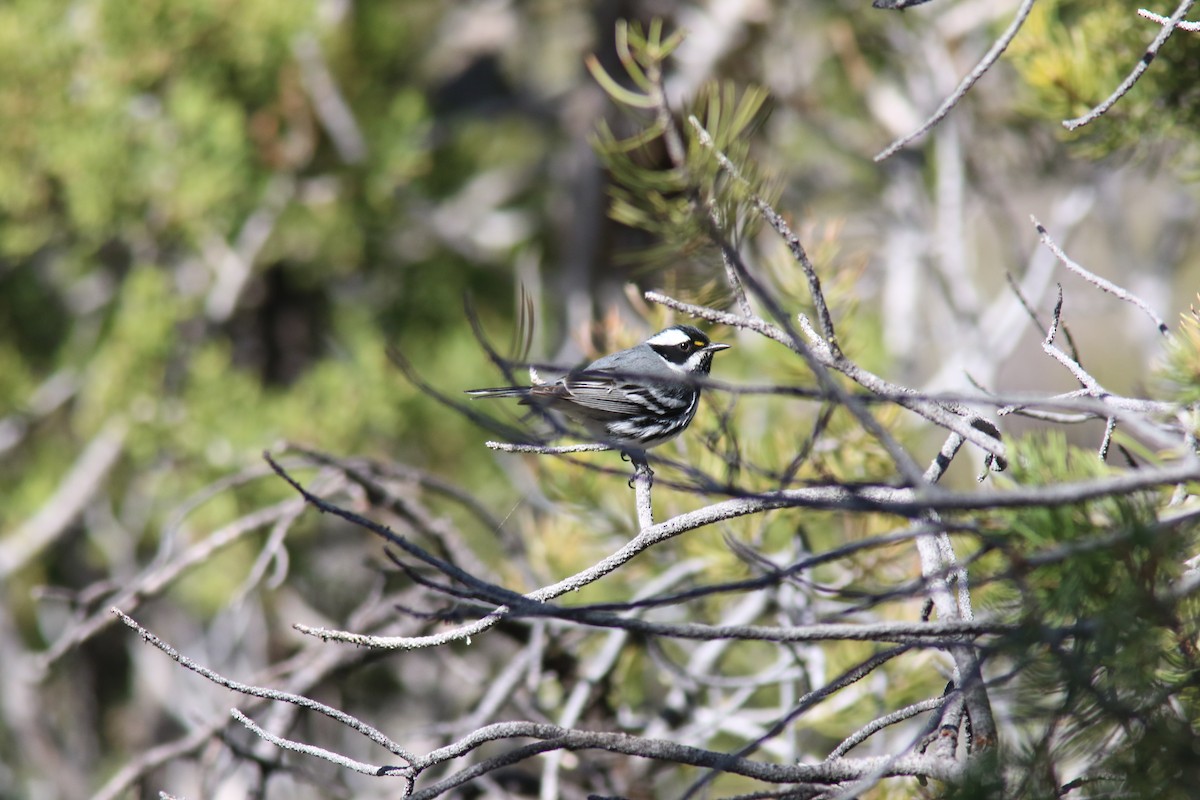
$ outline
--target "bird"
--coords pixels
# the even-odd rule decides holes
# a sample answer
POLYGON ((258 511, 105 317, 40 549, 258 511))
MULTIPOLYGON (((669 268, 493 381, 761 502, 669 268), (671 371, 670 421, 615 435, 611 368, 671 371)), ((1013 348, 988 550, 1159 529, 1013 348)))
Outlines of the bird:
POLYGON ((634 347, 606 355, 581 368, 575 369, 553 383, 468 390, 467 394, 475 399, 520 397, 520 404, 557 411, 580 424, 597 441, 614 446, 631 455, 643 455, 644 451, 672 440, 686 429, 695 416, 701 393, 700 380, 709 374, 714 354, 731 346, 725 343, 711 342, 707 335, 693 326, 680 324, 665 328, 634 347))

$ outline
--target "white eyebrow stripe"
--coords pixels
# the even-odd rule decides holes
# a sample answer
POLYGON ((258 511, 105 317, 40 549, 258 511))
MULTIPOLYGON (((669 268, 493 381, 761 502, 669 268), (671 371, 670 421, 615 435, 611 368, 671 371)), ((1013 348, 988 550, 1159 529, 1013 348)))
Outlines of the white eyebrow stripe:
POLYGON ((663 331, 659 333, 647 340, 647 344, 662 346, 677 346, 686 342, 692 341, 692 337, 686 333, 677 329, 672 328, 663 331))

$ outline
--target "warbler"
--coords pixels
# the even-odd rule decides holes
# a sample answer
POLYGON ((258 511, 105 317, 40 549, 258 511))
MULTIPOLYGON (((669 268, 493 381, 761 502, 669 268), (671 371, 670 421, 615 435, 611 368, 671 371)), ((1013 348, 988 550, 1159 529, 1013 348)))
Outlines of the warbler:
POLYGON ((701 393, 700 379, 709 374, 714 354, 728 348, 729 344, 711 342, 706 334, 691 325, 674 325, 657 333, 634 347, 607 355, 552 382, 525 387, 486 388, 467 391, 474 398, 518 397, 521 404, 557 411, 580 424, 595 439, 629 452, 644 451, 669 441, 684 431, 695 416, 701 393))

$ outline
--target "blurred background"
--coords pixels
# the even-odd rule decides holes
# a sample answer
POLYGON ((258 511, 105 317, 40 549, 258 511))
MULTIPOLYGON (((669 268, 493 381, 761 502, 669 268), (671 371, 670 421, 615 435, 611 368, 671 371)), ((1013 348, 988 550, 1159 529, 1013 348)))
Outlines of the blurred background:
MULTIPOLYGON (((125 628, 78 635, 78 628, 176 542, 196 541, 289 493, 264 474, 259 452, 285 440, 336 454, 399 462, 466 486, 501 520, 513 508, 616 492, 600 534, 626 536, 632 511, 621 480, 562 485, 481 448, 487 433, 430 399, 387 362, 394 345, 430 384, 449 395, 503 381, 472 336, 463 299, 468 296, 494 342, 509 341, 523 290, 536 311, 532 357, 570 364, 640 339, 671 319, 639 299, 651 287, 688 299, 725 305, 716 251, 661 253, 651 236, 610 220, 608 178, 590 142, 599 122, 628 134, 644 122, 616 109, 583 66, 591 53, 615 75, 614 23, 658 17, 689 32, 666 80, 672 106, 685 110, 709 80, 766 87, 771 112, 755 133, 751 150, 825 280, 848 354, 892 381, 923 390, 1069 391, 1073 379, 1046 356, 1009 283, 1048 321, 1058 282, 1065 293, 1064 315, 1085 366, 1111 391, 1154 394, 1162 338, 1144 315, 1064 271, 1038 242, 1033 213, 1076 261, 1141 295, 1171 326, 1196 298, 1200 268, 1200 35, 1176 33, 1133 91, 1099 122, 1068 135, 1060 123, 1100 102, 1126 76, 1158 29, 1121 2, 1042 1, 1002 60, 939 127, 882 164, 872 156, 930 115, 1013 19, 1017 1, 936 0, 901 13, 872 9, 868 0, 656 2, 349 0, 9 0, 0 7, 0 657, 4 664, 0 702, 0 797, 86 797, 142 751, 179 734, 192 710, 160 713, 174 677, 155 685, 125 628)), ((224 618, 250 573, 262 540, 238 540, 148 591, 161 634, 227 667, 265 664, 267 650, 296 647, 290 623, 352 608, 374 546, 361 532, 330 538, 312 519, 300 525, 249 610, 224 618), (262 651, 236 644, 258 632, 262 651)), ((760 233, 742 243, 747 258, 798 311, 807 303, 803 279, 777 240, 760 233)), ((806 381, 767 346, 747 339, 736 357, 718 359, 714 375, 730 382, 806 381)), ((553 576, 610 550, 589 519, 560 551, 537 555, 553 576)), ((744 436, 774 436, 775 405, 738 401, 744 436)))

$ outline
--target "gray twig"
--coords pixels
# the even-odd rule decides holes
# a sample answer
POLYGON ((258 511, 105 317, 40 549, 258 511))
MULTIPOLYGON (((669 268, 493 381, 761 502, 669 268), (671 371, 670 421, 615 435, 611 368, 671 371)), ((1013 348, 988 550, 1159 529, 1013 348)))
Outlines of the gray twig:
MULTIPOLYGON (((1149 19, 1162 25, 1170 24, 1170 18, 1157 14, 1146 9, 1139 9, 1137 13, 1144 18, 1149 19)), ((1178 29, 1190 32, 1200 32, 1200 22, 1180 21, 1174 25, 1178 29)))
POLYGON ((411 768, 407 767, 400 768, 386 765, 376 765, 358 761, 326 749, 275 736, 256 724, 235 707, 230 714, 254 734, 279 748, 323 759, 341 767, 361 773, 378 777, 400 777, 412 782, 411 768))
POLYGON ((1103 437, 1098 453, 1098 455, 1101 461, 1106 461, 1116 427, 1117 423, 1117 419, 1114 415, 1107 418, 1105 431, 1103 437))
MULTIPOLYGON (((324 714, 361 733, 408 763, 402 766, 375 765, 351 759, 324 749, 278 737, 261 728, 235 708, 231 713, 236 719, 257 735, 279 747, 324 759, 352 770, 381 777, 400 777, 410 781, 429 768, 464 756, 487 743, 516 738, 541 739, 537 744, 524 746, 466 768, 448 778, 412 796, 432 798, 492 770, 553 750, 601 749, 622 754, 707 768, 779 783, 835 783, 870 774, 886 762, 880 759, 831 759, 816 765, 779 765, 665 741, 621 734, 578 730, 537 722, 503 722, 482 727, 453 743, 420 757, 409 753, 380 732, 352 716, 305 697, 235 682, 187 658, 114 607, 111 611, 148 642, 186 668, 225 688, 256 697, 292 703, 324 714)), ((906 757, 888 762, 887 775, 921 775, 944 781, 957 780, 961 769, 955 762, 933 757, 906 757)), ((880 661, 878 655, 811 696, 808 705, 869 670, 880 661)))
POLYGON ((301 81, 313 104, 313 109, 343 162, 350 164, 359 164, 368 156, 368 147, 350 106, 341 92, 324 56, 319 42, 312 32, 298 35, 292 42, 292 50, 300 69, 301 81))
POLYGON ((182 666, 227 689, 250 696, 291 704, 320 713, 356 731, 400 758, 410 763, 416 760, 416 756, 409 753, 380 731, 356 718, 339 710, 301 695, 237 682, 230 679, 189 659, 141 625, 115 606, 108 610, 128 627, 137 632, 142 639, 167 655, 182 666))
POLYGON ((494 441, 488 441, 484 444, 490 449, 497 450, 502 452, 549 455, 557 455, 584 452, 599 452, 611 450, 611 446, 601 443, 588 443, 559 446, 549 446, 533 444, 510 443, 494 441))
POLYGON ((1041 240, 1068 269, 1102 290, 1132 304, 1144 312, 1157 326, 1159 333, 1166 335, 1170 329, 1146 302, 1119 286, 1091 272, 1070 258, 1066 254, 1051 237, 1045 228, 1035 216, 1031 215, 1030 219, 1035 225, 1041 240))
POLYGON ((1122 97, 1128 92, 1139 79, 1156 56, 1158 51, 1179 25, 1193 4, 1195 0, 1182 0, 1172 16, 1163 22, 1161 30, 1148 47, 1131 72, 1109 97, 1081 117, 1063 121, 1063 125, 1069 130, 1074 130, 1093 121, 1105 113, 1122 97))
MULTIPOLYGON (((735 164, 722 152, 716 148, 713 138, 694 115, 687 119, 695 131, 699 142, 712 153, 726 173, 750 192, 751 201, 775 231, 783 238, 794 258, 804 272, 825 342, 835 357, 841 358, 841 354, 832 320, 815 267, 798 237, 779 213, 757 193, 735 164)), ((732 273, 734 278, 738 278, 736 252, 731 259, 727 248, 723 247, 723 253, 727 267, 732 273)), ((739 302, 744 317, 752 317, 748 303, 739 302)), ((734 285, 736 291, 743 292, 739 278, 734 285)))
POLYGON ((5 579, 27 564, 62 535, 92 499, 123 453, 128 426, 123 420, 113 420, 108 422, 83 450, 50 498, 31 518, 0 540, 0 580, 5 579))
POLYGON ((1015 37, 1029 15, 1035 0, 1024 0, 1008 29, 1000 36, 978 64, 962 81, 952 94, 939 107, 930 118, 916 130, 898 139, 874 157, 874 161, 879 162, 889 158, 909 143, 926 133, 941 121, 966 94, 972 87, 993 65, 1015 37))
MULTIPOLYGON (((760 737, 736 751, 731 757, 742 758, 754 752, 766 741, 777 736, 799 717, 825 699, 838 691, 863 679, 885 664, 910 650, 907 646, 899 646, 875 654, 848 669, 832 681, 825 685, 806 693, 787 713, 783 715, 760 737)), ((713 769, 692 784, 681 796, 681 800, 688 800, 725 770, 718 767, 713 769)), ((872 773, 868 772, 856 777, 863 777, 872 773)), ((832 763, 829 759, 825 763, 832 763)))
MULTIPOLYGON (((983 450, 999 458, 1004 458, 1006 451, 1004 443, 970 424, 976 417, 970 410, 952 403, 927 399, 913 390, 891 383, 844 358, 836 359, 805 317, 799 317, 801 328, 812 343, 812 347, 806 349, 821 366, 841 372, 875 395, 887 397, 897 404, 924 417, 935 424, 957 433, 983 450)), ((740 316, 702 306, 686 303, 657 292, 647 291, 644 296, 649 300, 702 319, 756 332, 795 351, 797 346, 791 336, 780 328, 760 319, 746 320, 740 316)), ((828 400, 838 400, 842 395, 822 394, 828 400)))
POLYGON ((836 747, 830 752, 829 759, 839 758, 875 733, 884 728, 926 712, 936 709, 943 705, 946 701, 946 697, 935 697, 918 702, 878 718, 872 721, 847 737, 836 747))
POLYGON ((1094 378, 1074 359, 1069 356, 1053 343, 1060 325, 1063 300, 1061 284, 1058 290, 1058 298, 1046 336, 1041 345, 1045 352, 1069 370, 1089 395, 1099 398, 1103 398, 1104 390, 1094 378))
POLYGON ((530 722, 506 722, 491 725, 458 742, 430 753, 425 760, 433 764, 456 758, 489 742, 514 738, 532 738, 541 740, 466 768, 436 784, 414 793, 411 800, 426 800, 437 797, 486 773, 551 750, 576 750, 593 749, 717 770, 773 783, 833 784, 869 775, 887 763, 886 776, 904 776, 921 775, 945 782, 957 782, 962 777, 962 766, 955 762, 928 756, 908 756, 893 760, 884 758, 839 759, 818 764, 778 764, 753 760, 658 739, 649 739, 625 734, 565 729, 549 724, 530 722))
MULTIPOLYGON (((749 498, 735 498, 679 515, 644 530, 618 551, 573 576, 525 595, 524 599, 543 602, 583 587, 610 573, 649 548, 685 532, 726 520, 774 509, 794 507, 829 510, 867 510, 913 517, 932 511, 972 510, 1072 504, 1100 497, 1129 494, 1149 488, 1200 479, 1200 460, 1193 457, 1157 467, 1146 467, 1121 475, 1041 487, 1025 487, 1002 491, 962 493, 939 489, 918 494, 909 488, 831 486, 790 489, 749 498)), ((414 650, 464 640, 489 629, 511 614, 511 609, 503 604, 474 622, 433 635, 414 637, 384 637, 296 625, 295 630, 321 638, 376 648, 414 650)), ((383 536, 407 551, 434 562, 468 584, 479 585, 479 581, 429 556, 385 527, 315 497, 293 483, 309 503, 383 536)), ((522 596, 512 593, 514 601, 522 596)))
MULTIPOLYGON (((202 540, 189 547, 176 558, 151 567, 143 574, 123 585, 119 593, 110 600, 111 604, 129 609, 136 608, 145 600, 153 597, 169 588, 178 577, 194 567, 207 561, 216 553, 256 530, 292 518, 302 512, 304 503, 291 499, 256 510, 221 527, 202 540)), ((72 649, 108 627, 114 620, 111 615, 99 610, 69 628, 50 648, 37 656, 36 667, 43 674, 72 649)), ((329 486, 322 479, 319 484, 329 486)))

